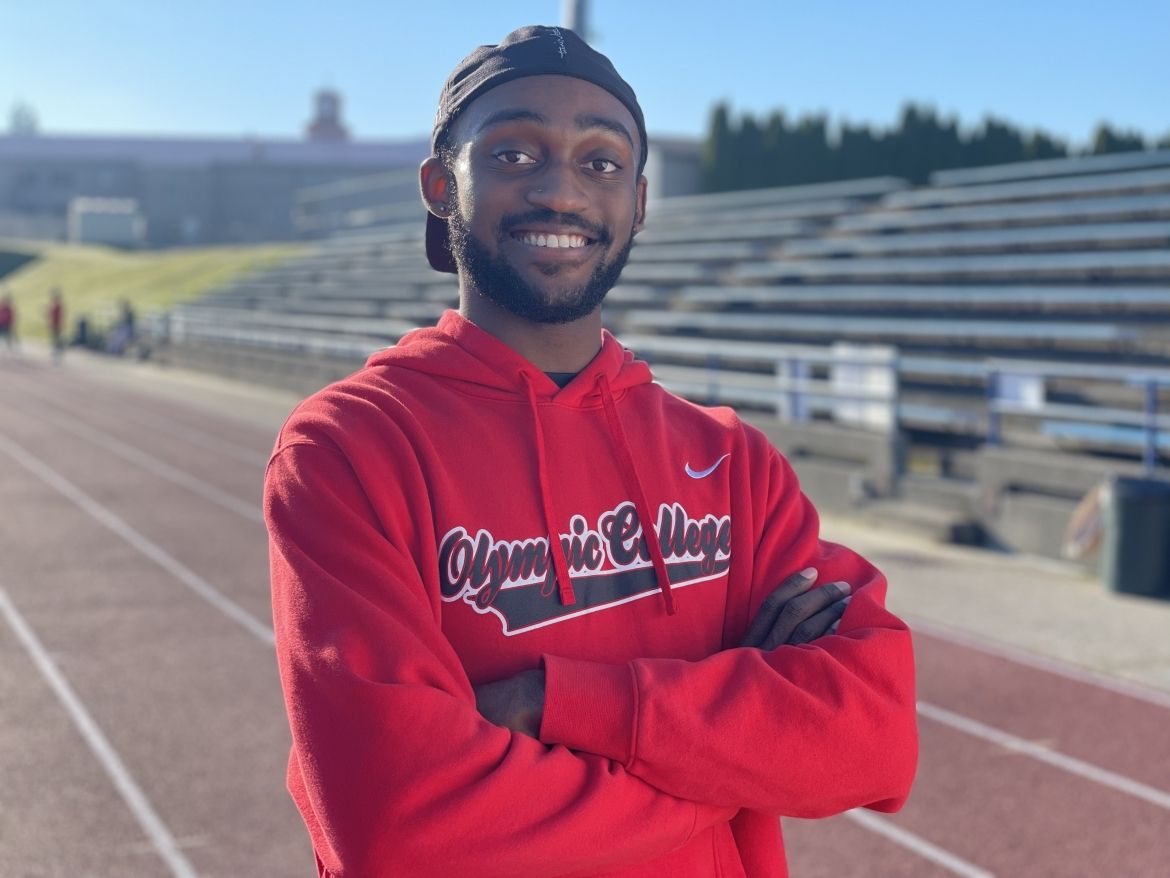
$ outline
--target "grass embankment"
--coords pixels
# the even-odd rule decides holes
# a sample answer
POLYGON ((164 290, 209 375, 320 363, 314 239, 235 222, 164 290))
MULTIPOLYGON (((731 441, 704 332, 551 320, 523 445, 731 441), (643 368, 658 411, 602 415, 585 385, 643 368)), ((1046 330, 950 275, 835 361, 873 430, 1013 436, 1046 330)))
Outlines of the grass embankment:
POLYGON ((46 314, 52 289, 60 288, 64 301, 67 332, 71 335, 76 319, 85 314, 97 329, 112 324, 123 300, 129 300, 140 317, 202 296, 247 273, 269 267, 305 252, 303 244, 277 244, 128 252, 104 247, 0 240, 0 253, 29 254, 36 258, 0 279, 0 290, 13 295, 19 337, 47 338, 46 314))

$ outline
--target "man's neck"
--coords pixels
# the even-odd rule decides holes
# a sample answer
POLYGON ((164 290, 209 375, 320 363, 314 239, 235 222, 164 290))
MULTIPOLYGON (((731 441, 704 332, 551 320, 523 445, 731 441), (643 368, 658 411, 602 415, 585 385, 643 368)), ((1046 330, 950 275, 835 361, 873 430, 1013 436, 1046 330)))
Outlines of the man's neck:
POLYGON ((596 356, 601 346, 601 308, 580 319, 565 324, 541 324, 516 316, 480 294, 460 292, 460 313, 472 322, 510 347, 542 371, 547 372, 578 373, 596 356))

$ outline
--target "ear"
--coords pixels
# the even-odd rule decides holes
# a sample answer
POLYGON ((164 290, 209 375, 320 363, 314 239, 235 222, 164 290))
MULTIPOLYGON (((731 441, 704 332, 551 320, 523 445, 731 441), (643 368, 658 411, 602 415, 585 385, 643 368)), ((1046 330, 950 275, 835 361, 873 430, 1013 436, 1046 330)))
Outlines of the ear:
POLYGON ((636 185, 635 219, 633 233, 636 235, 643 229, 646 217, 646 209, 648 185, 647 178, 643 175, 639 175, 636 185))
POLYGON ((422 199, 428 211, 445 220, 451 213, 450 201, 453 188, 449 170, 437 156, 431 156, 424 160, 420 167, 420 190, 422 199))

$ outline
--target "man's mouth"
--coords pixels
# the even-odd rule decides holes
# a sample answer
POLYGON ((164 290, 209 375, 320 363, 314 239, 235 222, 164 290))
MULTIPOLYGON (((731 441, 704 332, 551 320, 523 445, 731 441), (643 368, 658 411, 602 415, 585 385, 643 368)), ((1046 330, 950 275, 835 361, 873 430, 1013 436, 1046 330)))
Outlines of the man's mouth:
POLYGON ((552 249, 580 249, 594 242, 591 238, 576 233, 560 234, 520 230, 512 233, 513 239, 530 246, 552 249))

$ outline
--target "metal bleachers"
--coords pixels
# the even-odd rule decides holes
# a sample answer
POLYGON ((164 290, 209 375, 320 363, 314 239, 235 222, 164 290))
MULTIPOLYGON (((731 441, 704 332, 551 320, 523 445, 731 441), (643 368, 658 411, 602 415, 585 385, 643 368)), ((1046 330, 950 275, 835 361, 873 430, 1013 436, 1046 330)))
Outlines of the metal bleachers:
POLYGON ((908 282, 952 281, 958 283, 1028 280, 1043 281, 1161 279, 1170 275, 1170 250, 1152 249, 1059 253, 1013 254, 835 259, 800 259, 738 264, 734 270, 734 277, 743 282, 778 281, 829 282, 844 280, 871 282, 903 281, 908 282))
POLYGON ((1067 224, 1114 221, 1141 221, 1170 219, 1170 194, 1153 194, 1116 197, 1073 198, 1050 201, 1003 203, 971 206, 937 207, 931 210, 909 210, 881 209, 840 216, 834 222, 833 231, 837 233, 891 231, 952 228, 957 229, 984 228, 1007 229, 1013 227, 1063 223, 1067 224))
POLYGON ((893 193, 884 199, 885 206, 896 208, 909 208, 1033 200, 1050 200, 1062 198, 1133 193, 1170 192, 1170 167, 1153 168, 1114 173, 990 183, 977 185, 942 187, 930 187, 893 193))
POLYGON ((930 181, 933 186, 949 186, 979 184, 1017 180, 1095 174, 1170 166, 1170 150, 1157 150, 1041 160, 972 168, 938 171, 931 174, 930 181))

